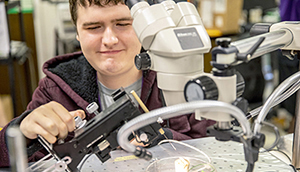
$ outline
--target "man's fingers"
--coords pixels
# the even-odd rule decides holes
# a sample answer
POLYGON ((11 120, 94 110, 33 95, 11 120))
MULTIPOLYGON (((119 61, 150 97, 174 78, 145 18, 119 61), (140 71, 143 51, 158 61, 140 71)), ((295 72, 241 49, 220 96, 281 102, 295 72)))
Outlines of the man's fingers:
POLYGON ((54 135, 52 135, 43 128, 44 127, 39 126, 36 128, 39 128, 37 134, 38 135, 42 136, 43 138, 47 140, 50 144, 54 144, 57 140, 57 137, 54 135))
MULTIPOLYGON (((62 139, 66 137, 68 133, 68 128, 67 124, 63 121, 62 117, 55 112, 52 108, 53 105, 50 105, 50 110, 48 106, 41 106, 41 108, 39 111, 38 118, 35 119, 37 120, 36 122, 52 135, 55 136, 57 136, 62 139)), ((59 105, 56 109, 61 108, 59 105)), ((66 115, 69 116, 71 115, 66 115)))
POLYGON ((41 126, 36 123, 30 126, 29 128, 25 126, 27 124, 23 124, 23 126, 21 122, 20 128, 24 135, 29 139, 36 139, 37 137, 37 135, 41 135, 44 138, 50 143, 52 143, 52 144, 56 142, 57 138, 46 130, 41 126), (26 127, 26 129, 24 129, 22 128, 26 127))
POLYGON ((69 113, 74 117, 78 116, 82 119, 83 119, 87 116, 86 115, 84 111, 79 109, 80 110, 72 111, 69 113))
MULTIPOLYGON (((48 104, 50 104, 52 109, 60 118, 66 125, 67 126, 67 130, 70 132, 74 130, 75 128, 75 122, 73 116, 71 115, 70 114, 61 104, 55 102, 51 102, 48 104)), ((64 127, 62 126, 61 126, 59 127, 64 127)))
POLYGON ((33 111, 26 117, 22 121, 20 126, 21 130, 26 137, 30 139, 36 139, 38 134, 45 138, 49 143, 54 143, 57 139, 57 137, 63 139, 67 137, 68 133, 74 131, 75 127, 75 122, 74 117, 78 116, 84 119, 86 116, 84 110, 78 110, 70 112, 66 109, 60 104, 53 101, 39 107, 33 111))

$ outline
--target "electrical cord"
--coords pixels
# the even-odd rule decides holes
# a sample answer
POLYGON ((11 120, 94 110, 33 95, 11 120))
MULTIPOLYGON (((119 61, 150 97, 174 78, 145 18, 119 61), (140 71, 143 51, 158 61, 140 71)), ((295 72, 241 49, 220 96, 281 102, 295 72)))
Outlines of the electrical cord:
POLYGON ((300 80, 300 71, 296 73, 289 77, 280 84, 273 92, 268 98, 264 104, 257 117, 255 121, 255 126, 254 124, 253 132, 255 135, 260 132, 261 128, 262 121, 265 119, 269 111, 275 103, 276 99, 282 95, 285 94, 288 89, 300 80))
MULTIPOLYGON (((276 149, 272 149, 271 151, 276 151, 281 153, 287 157, 290 163, 292 161, 290 157, 284 152, 280 150, 276 149)), ((299 172, 296 170, 300 170, 300 168, 294 168, 296 167, 291 164, 287 164, 290 166, 291 166, 294 172, 299 172)))
MULTIPOLYGON (((287 157, 290 163, 292 161, 290 157, 284 152, 280 150, 276 149, 273 149, 269 151, 276 151, 281 153, 287 157)), ((294 166, 292 165, 290 164, 290 166, 294 166)))
POLYGON ((267 125, 273 128, 275 132, 275 140, 271 146, 269 147, 271 148, 265 149, 266 150, 259 152, 261 153, 270 151, 275 147, 277 146, 280 140, 280 134, 278 128, 274 125, 268 122, 265 121, 261 122, 265 125, 267 125))
MULTIPOLYGON (((262 124, 267 125, 273 128, 275 132, 276 138, 272 145, 270 146, 271 147, 262 151, 253 150, 252 147, 251 145, 251 148, 249 150, 254 153, 261 153, 268 152, 272 150, 273 150, 273 148, 277 146, 280 140, 280 134, 278 128, 274 125, 265 121, 262 122, 264 123, 262 124)), ((246 142, 242 136, 240 136, 240 141, 244 144, 247 149, 249 148, 249 146, 247 142, 246 142)))
MULTIPOLYGON (((271 106, 273 107, 279 104, 288 98, 297 91, 300 87, 300 81, 295 82, 288 90, 287 90, 283 93, 275 100, 273 105, 271 106)), ((261 110, 263 106, 261 106, 257 108, 252 110, 246 115, 247 119, 250 119, 258 115, 261 110)))
POLYGON ((253 172, 254 166, 254 164, 248 163, 247 166, 246 172, 253 172))

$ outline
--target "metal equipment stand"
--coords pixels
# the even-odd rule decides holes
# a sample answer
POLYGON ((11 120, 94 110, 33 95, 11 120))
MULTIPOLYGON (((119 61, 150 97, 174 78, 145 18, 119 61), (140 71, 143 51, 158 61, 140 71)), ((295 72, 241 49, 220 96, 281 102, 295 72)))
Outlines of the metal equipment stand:
POLYGON ((298 125, 300 122, 300 110, 299 106, 300 100, 299 95, 300 97, 300 91, 297 91, 296 102, 295 119, 295 125, 293 139, 293 144, 292 151, 293 149, 292 160, 292 164, 296 169, 300 169, 300 156, 299 158, 300 152, 300 136, 299 138, 300 132, 300 126, 298 125))

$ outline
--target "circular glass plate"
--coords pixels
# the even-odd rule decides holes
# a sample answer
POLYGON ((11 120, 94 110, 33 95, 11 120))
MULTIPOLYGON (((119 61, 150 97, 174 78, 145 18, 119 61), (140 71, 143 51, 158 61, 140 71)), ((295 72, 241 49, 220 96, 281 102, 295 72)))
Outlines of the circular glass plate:
POLYGON ((156 160, 149 165, 146 170, 148 172, 175 172, 179 171, 179 169, 175 169, 175 161, 179 159, 179 158, 183 158, 189 161, 189 168, 185 171, 192 172, 216 172, 216 169, 210 164, 200 159, 192 157, 167 157, 169 158, 164 158, 157 160, 156 160))

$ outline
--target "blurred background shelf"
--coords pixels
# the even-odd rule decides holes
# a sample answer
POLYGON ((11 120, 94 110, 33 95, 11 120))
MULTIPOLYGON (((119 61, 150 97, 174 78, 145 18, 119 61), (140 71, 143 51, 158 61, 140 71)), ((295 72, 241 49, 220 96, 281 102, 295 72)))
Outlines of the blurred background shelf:
POLYGON ((1 80, 0 89, 0 95, 11 95, 11 102, 13 110, 11 114, 5 114, 9 121, 10 118, 18 116, 27 109, 26 107, 30 100, 34 89, 36 88, 38 80, 37 73, 37 62, 34 36, 33 19, 32 14, 32 10, 23 11, 21 7, 21 1, 6 1, 5 6, 7 21, 7 25, 9 37, 9 52, 7 56, 0 56, 0 82, 1 80))

